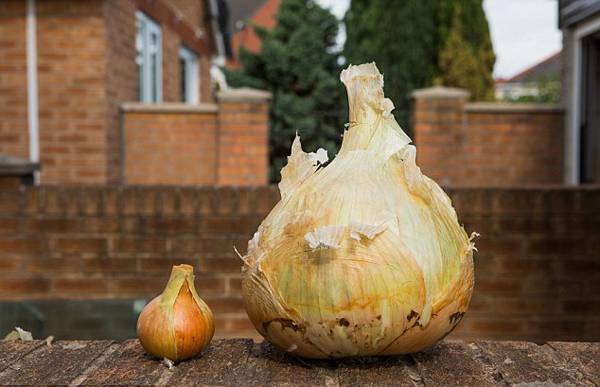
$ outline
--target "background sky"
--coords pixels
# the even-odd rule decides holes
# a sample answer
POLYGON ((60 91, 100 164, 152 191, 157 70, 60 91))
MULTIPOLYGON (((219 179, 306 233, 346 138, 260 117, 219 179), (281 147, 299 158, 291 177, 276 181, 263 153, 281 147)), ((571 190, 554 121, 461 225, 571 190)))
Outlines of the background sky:
MULTIPOLYGON (((492 40, 497 59, 494 71, 494 77, 509 77, 548 57, 561 49, 562 45, 562 35, 557 26, 557 0, 484 0, 484 7, 490 27, 492 40)), ((342 18, 351 0, 315 0, 320 4, 331 10, 338 18, 342 18)), ((341 45, 345 37, 345 33, 341 33, 339 38, 341 45)))

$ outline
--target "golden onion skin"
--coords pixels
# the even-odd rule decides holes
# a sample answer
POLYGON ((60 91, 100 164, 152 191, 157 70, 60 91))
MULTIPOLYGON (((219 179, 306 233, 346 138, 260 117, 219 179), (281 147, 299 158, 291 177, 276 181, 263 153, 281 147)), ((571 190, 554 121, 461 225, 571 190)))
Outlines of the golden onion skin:
POLYGON ((261 335, 284 350, 308 358, 333 358, 411 353, 429 347, 452 331, 467 310, 473 287, 473 244, 458 220, 449 198, 435 182, 423 175, 415 163, 416 151, 391 114, 394 105, 383 96, 383 80, 375 63, 350 67, 341 74, 348 93, 350 110, 350 128, 346 131, 340 153, 324 168, 318 168, 323 161, 319 154, 304 154, 297 136, 280 182, 281 200, 262 223, 249 244, 243 271, 242 291, 248 316, 261 335))
POLYGON ((173 267, 172 273, 164 292, 147 304, 138 318, 137 329, 137 335, 145 351, 154 357, 163 358, 176 362, 191 358, 199 354, 210 342, 214 333, 213 313, 197 294, 194 285, 193 267, 186 265, 178 265, 173 267))

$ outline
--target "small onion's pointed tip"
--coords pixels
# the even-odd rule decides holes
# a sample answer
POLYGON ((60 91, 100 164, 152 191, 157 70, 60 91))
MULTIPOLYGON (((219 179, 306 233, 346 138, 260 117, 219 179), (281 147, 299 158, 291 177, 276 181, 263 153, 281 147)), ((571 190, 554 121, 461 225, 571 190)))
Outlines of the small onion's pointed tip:
POLYGON ((174 271, 179 271, 187 273, 193 273, 194 271, 194 267, 188 264, 180 264, 178 265, 174 265, 172 269, 174 271))
POLYGON ((383 85, 383 76, 378 69, 376 64, 373 60, 373 62, 366 63, 358 65, 349 64, 349 66, 341 72, 340 79, 344 84, 347 84, 355 78, 358 77, 377 77, 382 87, 383 85))

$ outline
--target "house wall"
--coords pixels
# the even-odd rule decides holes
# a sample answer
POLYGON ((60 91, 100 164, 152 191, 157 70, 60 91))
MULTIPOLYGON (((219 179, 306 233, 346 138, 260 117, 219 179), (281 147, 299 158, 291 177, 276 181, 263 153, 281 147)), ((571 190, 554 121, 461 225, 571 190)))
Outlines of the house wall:
POLYGON ((205 24, 205 17, 208 15, 205 15, 205 0, 201 0, 197 1, 193 0, 163 0, 168 4, 175 9, 179 10, 181 13, 181 17, 188 23, 193 26, 197 28, 204 28, 205 24))
MULTIPOLYGON (((277 188, 263 186, 249 188, 117 187, 45 187, 0 191, 0 300, 122 298, 151 297, 162 291, 172 264, 189 263, 196 267, 199 292, 216 314, 217 336, 246 336, 257 334, 246 317, 241 298, 241 262, 232 249, 235 245, 243 254, 249 240, 259 224, 279 199, 277 188)), ((478 251, 475 255, 475 286, 470 309, 451 338, 476 338, 526 340, 541 342, 548 340, 600 340, 600 188, 541 188, 519 189, 455 188, 447 190, 467 231, 482 234, 475 240, 478 251)))
POLYGON ((547 184, 561 184, 563 180, 563 146, 564 132, 562 109, 552 105, 526 104, 466 103, 468 94, 461 90, 444 88, 429 88, 414 93, 413 116, 414 140, 417 147, 418 163, 424 173, 445 185, 456 186, 515 186, 547 184))
POLYGON ((106 41, 106 30, 103 15, 103 1, 72 2, 68 0, 36 1, 37 26, 40 154, 41 166, 41 184, 67 183, 79 183, 84 184, 105 182, 107 178, 106 96, 105 79, 107 68, 105 59, 107 50, 106 41))
MULTIPOLYGON (((138 100, 138 78, 135 60, 135 10, 142 9, 159 20, 163 34, 163 79, 164 101, 176 103, 180 99, 179 48, 183 43, 200 54, 199 72, 201 101, 213 101, 209 71, 212 52, 209 29, 202 23, 203 1, 172 2, 137 0, 92 0, 88 1, 57 0, 36 2, 40 152, 42 184, 89 184, 118 183, 120 171, 119 104, 138 100), (183 5, 186 24, 176 21, 176 12, 183 5), (188 25, 187 20, 197 20, 188 25)), ((28 158, 27 88, 26 65, 26 0, 8 0, 0 2, 0 103, 0 154, 28 158)))
POLYGON ((28 144, 27 97, 26 41, 26 2, 19 0, 7 0, 0 2, 0 59, 0 154, 29 158, 28 144))
MULTIPOLYGON (((138 75, 135 60, 136 55, 135 42, 136 31, 135 20, 135 12, 140 8, 161 25, 163 48, 163 102, 180 102, 181 86, 179 62, 179 49, 183 43, 178 31, 173 28, 172 15, 163 7, 147 7, 148 2, 138 1, 107 0, 104 9, 108 35, 108 45, 107 66, 111 69, 107 74, 108 116, 107 138, 109 145, 107 152, 109 161, 108 169, 109 173, 108 183, 118 183, 120 174, 119 123, 119 115, 118 106, 124 102, 134 102, 138 100, 138 75)), ((209 34, 200 18, 203 13, 203 1, 163 1, 162 5, 171 7, 170 11, 179 10, 186 23, 195 28, 204 28, 205 34, 209 34)), ((202 103, 213 100, 210 82, 210 56, 205 53, 198 53, 200 58, 199 63, 199 98, 202 103)))
MULTIPOLYGON (((42 165, 41 183, 95 183, 105 181, 106 177, 106 124, 104 120, 106 96, 103 89, 105 69, 104 55, 106 50, 101 1, 77 2, 57 0, 49 2, 36 2, 37 56, 40 161, 42 165)), ((28 143, 26 52, 26 1, 2 1, 0 5, 0 56, 3 60, 0 64, 0 154, 29 158, 28 143)))
POLYGON ((121 162, 120 157, 119 106, 123 101, 138 101, 138 70, 135 62, 136 54, 135 41, 136 33, 135 16, 136 6, 132 1, 106 0, 104 7, 104 18, 107 32, 106 37, 108 42, 106 59, 106 67, 112 69, 106 73, 107 115, 106 113, 107 127, 106 135, 107 141, 108 183, 119 183, 121 162))

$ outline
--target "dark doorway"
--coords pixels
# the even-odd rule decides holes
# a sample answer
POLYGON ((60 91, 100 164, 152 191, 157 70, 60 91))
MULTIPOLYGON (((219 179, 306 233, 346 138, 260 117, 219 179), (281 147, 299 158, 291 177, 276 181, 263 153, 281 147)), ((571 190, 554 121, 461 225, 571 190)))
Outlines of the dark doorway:
POLYGON ((580 126, 581 133, 580 158, 581 183, 595 183, 600 184, 600 32, 599 32, 582 39, 582 79, 581 111, 580 115, 581 119, 580 126))

